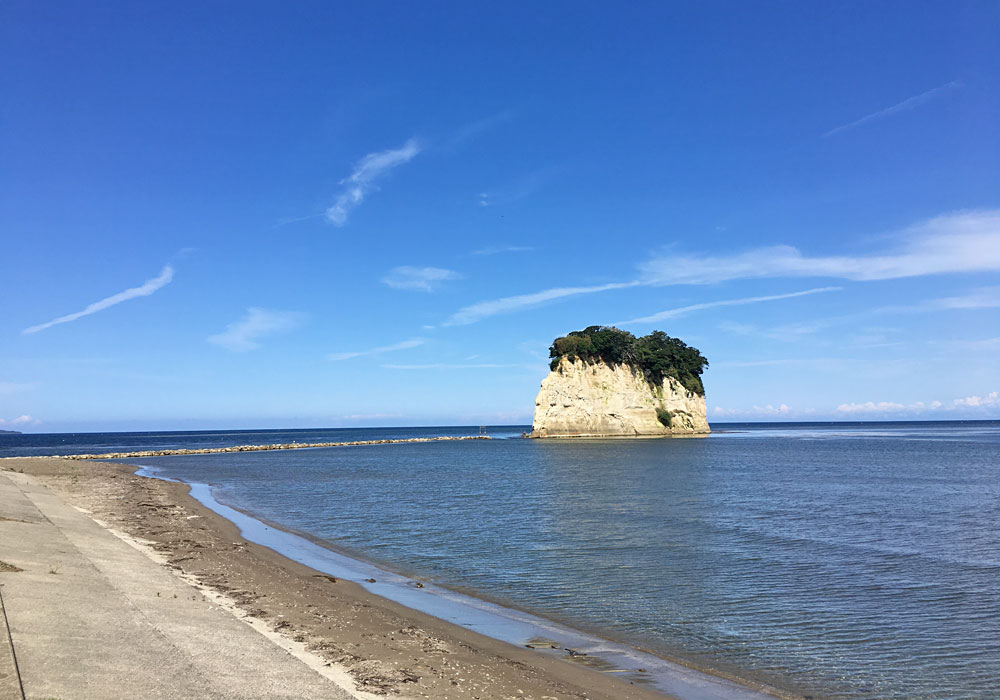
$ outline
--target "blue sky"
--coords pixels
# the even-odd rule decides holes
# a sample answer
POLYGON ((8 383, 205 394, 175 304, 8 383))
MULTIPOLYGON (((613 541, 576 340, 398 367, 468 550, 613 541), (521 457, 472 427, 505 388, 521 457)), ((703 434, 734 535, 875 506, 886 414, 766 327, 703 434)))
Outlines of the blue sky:
POLYGON ((0 287, 0 427, 34 431, 528 423, 552 338, 592 324, 614 324, 640 335, 659 328, 699 348, 712 362, 705 375, 710 421, 1000 418, 1000 5, 994 2, 706 3, 422 3, 14 3, 1 8, 0 287))

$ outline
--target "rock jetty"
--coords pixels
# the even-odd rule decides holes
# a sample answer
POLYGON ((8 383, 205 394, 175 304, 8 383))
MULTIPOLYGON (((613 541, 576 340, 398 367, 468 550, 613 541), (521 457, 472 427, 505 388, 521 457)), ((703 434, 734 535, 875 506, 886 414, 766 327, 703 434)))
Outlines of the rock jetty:
POLYGON ((95 454, 54 455, 56 457, 78 460, 100 460, 180 455, 248 452, 313 448, 342 447, 407 443, 422 443, 444 441, 485 440, 492 439, 488 436, 479 435, 477 436, 442 436, 418 438, 370 440, 356 441, 309 443, 289 443, 254 445, 245 445, 211 448, 175 449, 152 450, 95 454))

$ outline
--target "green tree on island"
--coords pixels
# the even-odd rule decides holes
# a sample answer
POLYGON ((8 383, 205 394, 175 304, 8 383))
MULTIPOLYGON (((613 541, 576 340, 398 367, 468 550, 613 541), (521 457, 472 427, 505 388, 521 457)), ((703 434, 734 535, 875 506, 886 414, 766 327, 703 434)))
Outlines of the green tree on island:
POLYGON ((603 362, 609 365, 626 365, 642 373, 653 386, 661 385, 665 377, 672 377, 688 390, 704 396, 701 374, 709 363, 699 350, 661 331, 654 331, 645 336, 637 338, 629 332, 608 326, 591 326, 581 331, 575 331, 556 339, 550 347, 551 369, 557 368, 562 357, 589 362, 603 362))

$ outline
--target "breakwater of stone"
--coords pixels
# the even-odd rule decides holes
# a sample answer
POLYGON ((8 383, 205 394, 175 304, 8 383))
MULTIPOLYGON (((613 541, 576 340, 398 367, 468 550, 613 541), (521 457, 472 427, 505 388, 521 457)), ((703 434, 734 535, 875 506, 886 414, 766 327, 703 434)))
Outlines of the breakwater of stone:
POLYGON ((79 460, 100 460, 180 455, 249 452, 276 450, 286 450, 312 448, 343 447, 403 443, 421 443, 445 441, 488 440, 490 436, 479 435, 475 436, 446 436, 394 439, 384 439, 338 442, 265 444, 261 445, 243 445, 213 448, 168 449, 92 454, 53 455, 60 458, 79 460))

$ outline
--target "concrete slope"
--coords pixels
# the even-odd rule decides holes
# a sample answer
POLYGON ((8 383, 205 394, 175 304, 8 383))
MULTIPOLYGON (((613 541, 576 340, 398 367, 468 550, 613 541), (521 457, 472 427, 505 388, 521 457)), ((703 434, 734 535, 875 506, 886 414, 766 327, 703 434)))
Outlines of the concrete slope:
MULTIPOLYGON (((29 476, 9 472, 0 475, 0 563, 0 579, 4 608, 26 697, 82 700, 129 697, 204 700, 211 698, 352 698, 351 694, 209 600, 166 569, 48 491, 29 476)), ((20 688, 11 680, 12 654, 0 642, 0 698, 20 698, 20 688)))

